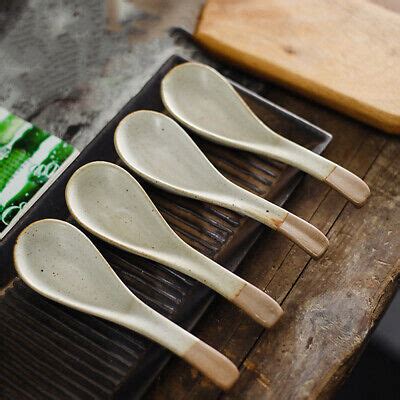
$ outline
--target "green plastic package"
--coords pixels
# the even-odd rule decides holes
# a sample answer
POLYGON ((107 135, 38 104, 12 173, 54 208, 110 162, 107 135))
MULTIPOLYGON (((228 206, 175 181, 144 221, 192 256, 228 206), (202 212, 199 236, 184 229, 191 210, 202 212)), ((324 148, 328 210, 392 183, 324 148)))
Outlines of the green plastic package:
POLYGON ((69 144, 49 133, 38 128, 0 107, 0 241, 16 222, 49 186, 54 179, 65 169, 76 156, 78 152, 69 144))

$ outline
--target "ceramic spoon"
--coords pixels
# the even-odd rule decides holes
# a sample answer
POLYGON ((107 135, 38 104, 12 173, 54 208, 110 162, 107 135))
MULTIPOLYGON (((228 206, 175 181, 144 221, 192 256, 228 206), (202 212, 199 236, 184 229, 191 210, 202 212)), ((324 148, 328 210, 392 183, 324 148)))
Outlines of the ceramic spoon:
POLYGON ((192 140, 180 126, 170 118, 162 114, 151 111, 139 111, 125 117, 117 128, 115 135, 115 146, 119 155, 131 169, 154 184, 174 193, 216 204, 253 218, 285 235, 315 258, 321 257, 328 245, 328 241, 324 235, 312 225, 270 202, 243 189, 231 182, 218 172, 192 140))
POLYGON ((245 150, 280 161, 300 169, 331 186, 351 201, 357 206, 362 206, 370 195, 370 190, 366 183, 349 171, 301 146, 284 138, 265 125, 251 110, 226 79, 215 70, 205 65, 194 63, 185 63, 174 68, 166 75, 162 82, 161 89, 162 100, 168 111, 180 122, 192 130, 209 140, 225 145, 245 150))
POLYGON ((149 307, 130 292, 90 240, 79 230, 66 222, 47 219, 31 224, 20 234, 14 249, 15 264, 18 273, 27 285, 42 295, 64 305, 95 316, 100 317, 126 327, 147 337, 167 348, 201 371, 217 385, 224 389, 229 389, 240 375, 235 365, 223 355, 149 307))
POLYGON ((75 219, 90 232, 115 246, 161 263, 190 276, 208 286, 244 310, 257 321, 266 327, 270 327, 278 320, 282 313, 281 307, 268 295, 211 260, 188 245, 171 229, 137 181, 125 170, 117 165, 105 162, 93 162, 82 167, 74 173, 67 185, 66 196, 68 207, 75 219))

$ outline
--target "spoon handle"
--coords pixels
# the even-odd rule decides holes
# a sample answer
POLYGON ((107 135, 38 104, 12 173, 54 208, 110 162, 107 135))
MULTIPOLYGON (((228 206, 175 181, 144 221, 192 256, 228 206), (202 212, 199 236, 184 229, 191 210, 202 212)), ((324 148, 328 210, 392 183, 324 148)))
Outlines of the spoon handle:
POLYGON ((224 390, 228 390, 235 382, 239 376, 239 372, 237 368, 229 359, 207 344, 194 336, 165 317, 156 312, 144 303, 140 302, 140 311, 135 304, 135 312, 131 314, 125 314, 119 317, 116 322, 134 331, 139 333, 160 344, 175 354, 182 358, 205 375, 216 385, 224 390))
POLYGON ((329 160, 289 140, 278 135, 274 131, 269 131, 279 137, 275 146, 254 144, 253 146, 257 147, 257 152, 263 155, 295 167, 326 183, 344 196, 354 204, 359 207, 364 205, 370 194, 370 190, 367 184, 360 178, 351 172, 329 160))
POLYGON ((313 257, 317 259, 321 257, 327 249, 329 242, 325 235, 315 227, 306 221, 300 218, 278 206, 236 185, 232 188, 234 190, 229 199, 226 199, 225 206, 241 214, 247 215, 256 220, 281 233, 292 241, 313 257))
POLYGON ((164 259, 163 263, 201 282, 215 291, 243 310, 256 321, 265 327, 271 327, 277 322, 283 313, 283 311, 279 304, 267 294, 195 250, 181 240, 181 245, 175 254, 168 259, 164 259))

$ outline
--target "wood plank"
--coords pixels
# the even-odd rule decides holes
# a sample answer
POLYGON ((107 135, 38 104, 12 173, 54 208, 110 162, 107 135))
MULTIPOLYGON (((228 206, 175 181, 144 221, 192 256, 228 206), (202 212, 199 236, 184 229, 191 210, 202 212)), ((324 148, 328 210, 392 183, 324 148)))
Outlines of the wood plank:
POLYGON ((217 55, 267 78, 275 80, 336 109, 391 133, 400 133, 400 97, 397 92, 400 85, 400 41, 393 39, 400 37, 400 16, 385 8, 364 0, 305 0, 301 1, 281 0, 248 0, 244 2, 236 0, 207 0, 194 36, 200 43, 217 55))
MULTIPOLYGON (((334 134, 333 142, 327 149, 326 155, 345 166, 359 175, 364 176, 375 161, 388 139, 379 135, 374 130, 331 111, 323 110, 319 105, 307 102, 281 89, 270 87, 266 89, 269 97, 295 112, 323 126, 334 134)), ((300 278, 310 266, 310 258, 282 238, 267 232, 243 262, 240 272, 241 276, 265 290, 281 302, 288 297, 300 278)), ((254 369, 257 365, 246 357, 265 331, 221 299, 201 322, 195 333, 229 357, 238 365, 242 365, 243 373, 249 369, 254 369)), ((340 195, 307 176, 286 205, 290 210, 308 220, 327 233, 334 229, 345 207, 349 207, 351 216, 350 226, 353 218, 357 219, 358 210, 350 206, 340 195)), ((219 397, 220 392, 207 381, 179 361, 174 360, 145 399, 213 399, 219 397)), ((251 373, 248 379, 256 386, 258 380, 263 378, 251 373)), ((238 387, 244 390, 233 389, 239 399, 239 392, 244 396, 248 388, 238 387)), ((331 251, 335 248, 340 252, 340 245, 331 246, 331 251)), ((337 373, 343 378, 345 370, 337 373)), ((253 398, 257 398, 257 393, 251 391, 253 398)))
POLYGON ((390 142, 385 147, 367 175, 366 180, 373 188, 373 196, 364 208, 357 210, 347 205, 330 232, 331 248, 320 262, 311 262, 283 303, 286 313, 278 327, 270 332, 265 332, 252 350, 244 365, 240 380, 232 392, 222 397, 226 399, 253 399, 257 396, 266 396, 270 399, 295 398, 324 398, 331 394, 339 380, 343 379, 343 373, 362 346, 365 338, 371 330, 382 309, 390 299, 400 272, 400 262, 399 258, 400 238, 396 233, 400 228, 400 161, 397 156, 399 148, 397 142, 390 142))

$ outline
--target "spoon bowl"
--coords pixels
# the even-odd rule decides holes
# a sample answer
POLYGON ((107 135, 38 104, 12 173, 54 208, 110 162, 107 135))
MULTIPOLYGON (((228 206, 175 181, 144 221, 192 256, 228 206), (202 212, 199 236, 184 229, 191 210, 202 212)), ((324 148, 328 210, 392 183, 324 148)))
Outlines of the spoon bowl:
POLYGON ((357 206, 362 206, 370 195, 370 191, 366 183, 349 171, 301 146, 282 137, 267 126, 256 116, 239 95, 225 77, 209 66, 197 63, 184 63, 173 68, 164 78, 161 85, 161 94, 163 102, 168 111, 172 115, 181 123, 206 139, 228 146, 248 151, 280 161, 295 167, 326 183, 345 196, 357 206))
POLYGON ((256 320, 264 326, 269 327, 276 323, 282 314, 282 308, 268 295, 211 260, 188 245, 171 229, 137 181, 126 171, 117 165, 105 162, 93 162, 82 167, 74 173, 67 185, 66 192, 66 197, 68 208, 75 219, 90 232, 115 246, 132 253, 137 254, 168 266, 193 278, 210 287, 241 308, 256 320))
POLYGON ((243 189, 227 179, 214 167, 184 130, 172 119, 160 113, 149 111, 137 111, 124 118, 117 128, 115 135, 115 146, 119 155, 123 160, 133 171, 152 183, 170 192, 219 205, 255 219, 275 230, 283 234, 302 248, 315 258, 319 258, 325 251, 328 245, 328 240, 317 228, 274 204, 243 189))
POLYGON ((90 240, 79 230, 66 222, 48 219, 39 221, 28 226, 18 237, 14 250, 15 265, 18 273, 27 285, 45 297, 64 305, 95 316, 100 317, 126 327, 143 335, 162 345, 187 361, 202 372, 224 390, 230 388, 238 377, 238 370, 232 362, 212 348, 149 307, 130 292, 90 240))

